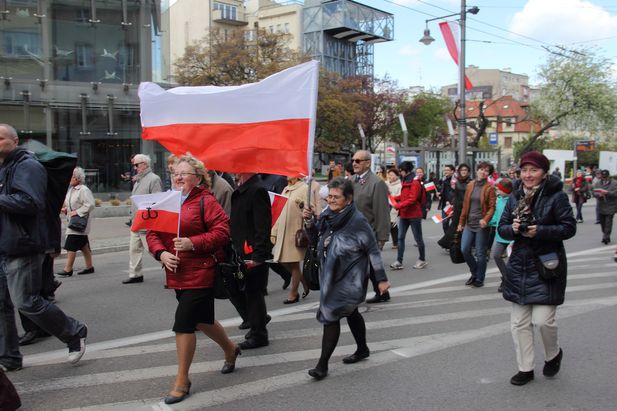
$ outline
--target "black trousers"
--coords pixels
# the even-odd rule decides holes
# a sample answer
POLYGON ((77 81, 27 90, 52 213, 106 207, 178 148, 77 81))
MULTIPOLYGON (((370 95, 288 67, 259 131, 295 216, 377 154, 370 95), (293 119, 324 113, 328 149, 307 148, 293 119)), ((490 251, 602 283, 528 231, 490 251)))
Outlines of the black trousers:
POLYGON ((284 266, 279 263, 270 263, 269 265, 272 270, 276 273, 285 281, 291 279, 291 274, 284 266))
POLYGON ((263 263, 258 266, 248 270, 246 274, 246 285, 244 293, 230 296, 230 300, 243 320, 248 322, 250 326, 250 330, 249 334, 251 339, 256 339, 260 341, 268 341, 268 333, 266 327, 266 320, 267 310, 264 296, 267 285, 269 265, 267 263, 263 263))
POLYGON ((610 240, 610 236, 612 232, 613 220, 614 214, 599 214, 600 222, 601 227, 603 235, 603 240, 610 240))

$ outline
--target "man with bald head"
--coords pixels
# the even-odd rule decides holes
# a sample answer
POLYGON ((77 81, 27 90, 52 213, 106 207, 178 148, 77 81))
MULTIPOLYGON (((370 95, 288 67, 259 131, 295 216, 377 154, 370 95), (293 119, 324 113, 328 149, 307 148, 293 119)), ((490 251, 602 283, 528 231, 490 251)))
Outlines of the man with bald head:
MULTIPOLYGON (((353 155, 352 162, 354 173, 352 179, 354 190, 354 203, 356 207, 367 219, 373 230, 380 249, 382 249, 385 242, 388 240, 390 231, 390 214, 388 202, 388 190, 387 186, 383 180, 371 171, 371 154, 365 150, 360 150, 353 155)), ((378 287, 371 268, 370 278, 375 292, 375 296, 367 300, 367 303, 376 303, 388 301, 391 298, 388 292, 380 295, 378 287)))
POLYGON ((19 350, 14 311, 14 307, 40 328, 67 344, 69 351, 68 359, 72 363, 79 361, 84 354, 87 331, 86 325, 66 315, 56 306, 40 295, 42 284, 42 265, 45 253, 51 244, 45 215, 46 209, 47 173, 44 167, 34 158, 33 154, 18 146, 19 140, 14 128, 6 124, 0 124, 0 234, 0 315, 0 368, 7 371, 19 370, 22 366, 22 356, 19 350))

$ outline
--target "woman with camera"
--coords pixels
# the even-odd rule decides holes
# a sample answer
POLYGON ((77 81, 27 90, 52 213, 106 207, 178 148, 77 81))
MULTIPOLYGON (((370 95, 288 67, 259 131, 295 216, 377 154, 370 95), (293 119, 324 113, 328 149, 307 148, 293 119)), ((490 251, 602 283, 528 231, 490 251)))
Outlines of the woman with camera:
POLYGON ((551 163, 544 155, 535 151, 522 155, 519 165, 521 170, 520 179, 509 198, 499 223, 498 232, 505 239, 514 241, 513 250, 508 262, 503 287, 503 298, 512 303, 511 330, 514 341, 519 372, 509 380, 514 385, 523 385, 534 379, 534 326, 539 331, 544 348, 545 362, 543 373, 546 377, 553 377, 559 371, 563 353, 558 342, 556 316, 556 308, 564 302, 567 271, 567 263, 563 241, 574 236, 576 232, 576 222, 562 183, 557 177, 547 174, 551 163))

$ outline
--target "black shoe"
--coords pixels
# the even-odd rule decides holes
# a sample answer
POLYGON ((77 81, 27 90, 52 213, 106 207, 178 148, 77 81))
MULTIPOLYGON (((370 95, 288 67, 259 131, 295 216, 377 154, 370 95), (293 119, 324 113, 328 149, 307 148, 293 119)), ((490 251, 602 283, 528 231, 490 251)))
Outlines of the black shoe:
POLYGON ((55 292, 62 284, 62 282, 54 279, 53 285, 53 289, 52 292, 55 292))
POLYGON ((287 299, 283 301, 283 304, 291 304, 298 303, 299 301, 300 295, 298 294, 295 299, 291 300, 287 299))
POLYGON ((342 362, 346 364, 351 364, 356 363, 360 361, 369 357, 370 353, 370 352, 367 347, 367 349, 366 349, 362 351, 357 351, 354 353, 342 359, 342 362))
POLYGON ((474 288, 480 288, 484 286, 484 282, 477 281, 473 281, 475 282, 472 282, 471 286, 474 288))
POLYGON ((521 386, 526 384, 534 379, 534 371, 532 370, 533 371, 524 372, 520 371, 515 375, 511 378, 510 382, 514 385, 521 386))
POLYGON ((322 370, 318 368, 308 369, 308 374, 312 377, 317 380, 320 380, 324 378, 328 375, 328 371, 326 370, 322 370))
POLYGON ((563 356, 563 352, 561 348, 560 349, 558 355, 550 361, 546 361, 543 370, 543 375, 547 377, 553 377, 559 372, 562 358, 563 356))
POLYGON ((129 277, 129 278, 122 281, 122 284, 141 283, 143 282, 143 276, 138 276, 140 277, 129 277))
POLYGON ((235 370, 235 366, 236 362, 238 356, 242 354, 241 350, 239 346, 236 346, 236 348, 234 354, 234 358, 232 362, 225 361, 221 371, 222 374, 226 374, 231 373, 235 370))
POLYGON ((503 281, 498 287, 497 291, 498 293, 502 293, 503 291, 503 281))
POLYGON ((33 344, 37 338, 37 333, 34 331, 27 331, 23 336, 19 337, 19 345, 22 346, 33 344))
POLYGON ((390 297, 389 292, 383 293, 385 294, 380 295, 376 293, 374 297, 371 298, 366 300, 366 303, 372 304, 373 303, 377 303, 386 302, 390 300, 390 297))
POLYGON ((174 391, 182 392, 182 396, 174 396, 170 394, 167 395, 164 399, 164 403, 167 404, 173 404, 178 403, 182 401, 188 396, 190 395, 191 382, 189 382, 187 386, 182 387, 176 386, 178 387, 174 387, 174 391))
POLYGON ((310 289, 306 289, 302 294, 302 299, 306 298, 309 294, 310 293, 310 289))
POLYGON ((73 275, 73 270, 72 270, 69 272, 67 272, 63 270, 63 271, 56 273, 55 275, 59 277, 69 277, 73 275))
POLYGON ((77 363, 83 356, 86 350, 86 340, 88 332, 88 328, 85 324, 82 329, 78 333, 67 345, 69 350, 68 357, 69 362, 73 364, 77 363))
POLYGON ((247 339, 239 344, 239 348, 242 350, 254 349, 257 348, 264 347, 269 345, 269 341, 267 340, 247 339))
POLYGON ((21 370, 23 366, 21 365, 10 365, 2 363, 0 363, 0 370, 5 371, 3 372, 8 372, 21 370))
POLYGON ((465 285, 467 286, 471 286, 475 281, 475 278, 476 277, 472 276, 466 281, 465 285))
POLYGON ((246 321, 244 321, 237 327, 241 330, 250 329, 250 324, 246 321))
POLYGON ((95 271, 94 267, 90 267, 82 270, 78 272, 77 271, 77 275, 82 275, 94 273, 95 271))
MULTIPOLYGON (((250 329, 250 324, 246 321, 244 321, 240 324, 239 329, 250 329)), ((266 325, 271 321, 272 317, 268 314, 266 316, 266 325)), ((245 339, 249 340, 250 338, 251 340, 250 334, 251 336, 251 331, 250 331, 245 335, 245 339)))
POLYGON ((291 276, 287 277, 289 278, 284 279, 284 283, 283 284, 282 289, 285 290, 288 288, 291 282, 291 276))

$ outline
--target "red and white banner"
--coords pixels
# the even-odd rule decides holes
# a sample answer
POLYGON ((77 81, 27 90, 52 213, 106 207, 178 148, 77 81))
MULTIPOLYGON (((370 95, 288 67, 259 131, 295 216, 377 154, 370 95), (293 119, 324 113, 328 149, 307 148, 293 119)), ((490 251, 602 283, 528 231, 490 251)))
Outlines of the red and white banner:
POLYGON ((282 195, 269 191, 270 201, 271 205, 272 221, 272 225, 273 227, 280 216, 281 213, 288 200, 288 198, 282 195))
POLYGON ((142 136, 143 140, 156 140, 174 154, 179 155, 189 152, 203 161, 207 168, 235 173, 250 172, 260 172, 289 176, 308 175, 313 154, 319 68, 318 61, 310 61, 282 71, 256 83, 234 86, 219 87, 215 86, 181 87, 166 90, 151 82, 140 83, 139 91, 141 110, 142 136))
MULTIPOLYGON (((459 23, 455 21, 448 21, 439 23, 439 26, 445 41, 449 53, 457 65, 459 64, 459 23)), ((471 82, 465 74, 465 89, 469 90, 473 88, 473 86, 471 82)))
POLYGON ((137 210, 133 217, 133 222, 130 230, 134 232, 141 230, 151 230, 172 233, 178 233, 180 212, 181 208, 181 191, 168 191, 158 193, 142 195, 137 195, 131 196, 131 201, 136 205, 137 210))
POLYGON ((436 189, 436 187, 434 183, 433 182, 429 182, 425 184, 424 183, 424 187, 427 192, 435 191, 436 189))

